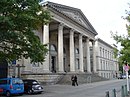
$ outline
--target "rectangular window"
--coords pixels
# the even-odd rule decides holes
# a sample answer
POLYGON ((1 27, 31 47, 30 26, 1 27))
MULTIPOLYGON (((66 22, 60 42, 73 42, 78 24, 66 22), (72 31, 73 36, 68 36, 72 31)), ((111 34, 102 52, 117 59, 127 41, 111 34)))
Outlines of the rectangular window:
POLYGON ((32 66, 35 67, 39 67, 41 65, 38 63, 32 63, 32 66))

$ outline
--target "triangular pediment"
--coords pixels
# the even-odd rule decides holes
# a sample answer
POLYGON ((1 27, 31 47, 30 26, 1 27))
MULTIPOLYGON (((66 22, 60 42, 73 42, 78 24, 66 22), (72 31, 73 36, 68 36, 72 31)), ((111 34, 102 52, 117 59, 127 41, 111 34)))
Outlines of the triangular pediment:
POLYGON ((67 6, 55 3, 49 2, 47 2, 47 4, 50 8, 51 7, 56 10, 63 14, 72 19, 76 22, 83 26, 89 30, 90 30, 96 34, 97 34, 97 33, 93 27, 83 13, 80 9, 71 7, 69 6, 67 6))

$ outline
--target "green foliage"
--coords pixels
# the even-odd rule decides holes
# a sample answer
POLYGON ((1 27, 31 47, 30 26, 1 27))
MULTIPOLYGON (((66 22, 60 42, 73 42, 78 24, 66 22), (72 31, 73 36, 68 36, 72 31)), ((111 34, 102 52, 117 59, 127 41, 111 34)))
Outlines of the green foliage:
POLYGON ((119 52, 119 64, 121 69, 123 64, 124 66, 124 62, 127 61, 130 65, 130 27, 129 22, 130 24, 130 12, 129 11, 125 11, 127 12, 127 16, 123 19, 127 20, 128 23, 126 25, 127 31, 127 35, 117 35, 117 33, 113 34, 112 32, 112 35, 113 39, 118 43, 120 43, 121 47, 122 47, 120 51, 119 52))
POLYGON ((114 48, 114 58, 117 58, 118 56, 118 49, 116 48, 114 48))
POLYGON ((47 10, 42 8, 42 7, 39 3, 40 0, 0 0, 0 59, 5 59, 9 62, 10 62, 15 59, 16 60, 17 60, 23 57, 26 58, 30 58, 31 60, 31 62, 43 62, 45 58, 45 56, 48 50, 47 50, 46 46, 41 43, 39 37, 35 35, 34 31, 36 30, 44 24, 50 23, 49 22, 51 18, 50 14, 47 10))

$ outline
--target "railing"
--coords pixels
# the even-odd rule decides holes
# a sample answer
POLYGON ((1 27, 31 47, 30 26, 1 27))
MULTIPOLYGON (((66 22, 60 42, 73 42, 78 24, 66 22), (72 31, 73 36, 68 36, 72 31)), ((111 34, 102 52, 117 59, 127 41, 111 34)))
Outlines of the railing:
POLYGON ((112 92, 110 93, 110 91, 106 91, 106 96, 105 97, 129 97, 129 93, 127 92, 127 85, 122 86, 121 89, 118 90, 115 89, 112 90, 112 92), (111 94, 111 95, 110 94, 111 94))

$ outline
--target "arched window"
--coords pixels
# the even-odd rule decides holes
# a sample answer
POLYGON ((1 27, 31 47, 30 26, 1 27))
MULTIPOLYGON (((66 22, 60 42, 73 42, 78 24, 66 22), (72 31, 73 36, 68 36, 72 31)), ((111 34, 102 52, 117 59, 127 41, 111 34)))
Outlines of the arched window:
POLYGON ((76 54, 79 54, 79 50, 80 49, 76 48, 76 54))
POLYGON ((50 51, 56 51, 56 47, 53 43, 50 47, 50 51))

